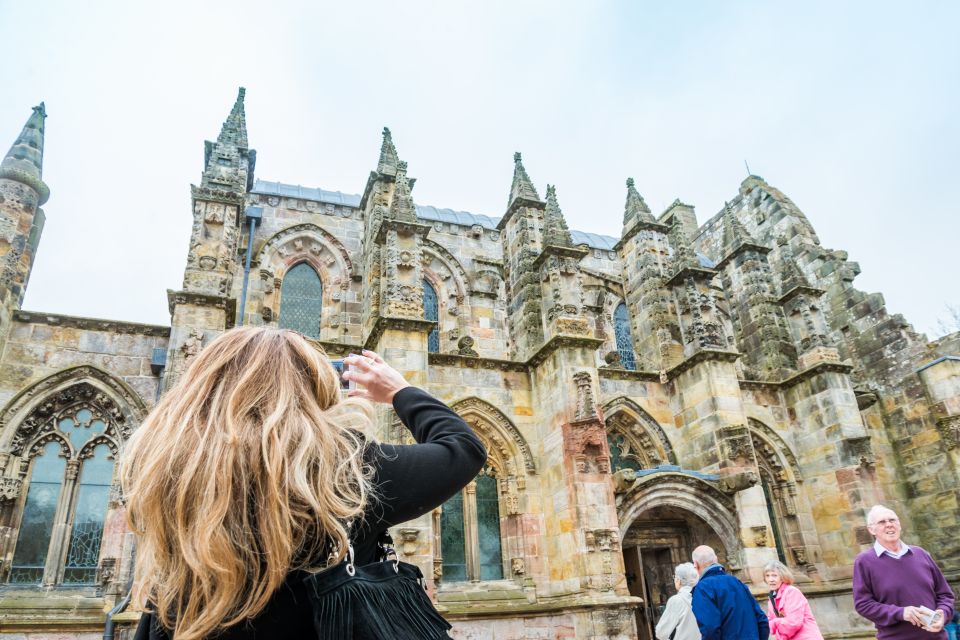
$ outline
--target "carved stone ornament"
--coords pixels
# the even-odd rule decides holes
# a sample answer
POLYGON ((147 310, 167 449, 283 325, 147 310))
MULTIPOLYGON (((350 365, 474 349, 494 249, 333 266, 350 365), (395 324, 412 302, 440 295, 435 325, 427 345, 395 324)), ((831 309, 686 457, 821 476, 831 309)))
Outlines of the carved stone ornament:
POLYGON ((951 450, 960 445, 960 415, 942 418, 937 421, 937 428, 944 445, 947 450, 951 450))
POLYGON ((406 556, 411 556, 415 554, 417 550, 417 540, 421 530, 414 528, 402 528, 397 531, 400 536, 401 546, 402 553, 406 556))
POLYGON ((515 576, 524 576, 526 572, 524 559, 519 557, 511 558, 511 573, 515 576))
POLYGON ((97 569, 97 575, 96 580, 99 585, 105 587, 116 578, 117 572, 117 558, 108 557, 103 559, 97 569))
POLYGON ((732 495, 756 485, 759 480, 757 473, 753 471, 744 471, 746 472, 735 473, 721 478, 718 484, 720 489, 726 493, 732 495))
POLYGON ((458 354, 466 356, 478 357, 479 355, 477 351, 473 349, 474 343, 474 339, 469 336, 462 336, 457 343, 458 349, 458 354))
POLYGON ((0 504, 7 502, 13 502, 19 497, 22 485, 22 479, 18 478, 13 478, 5 477, 0 479, 0 504))
MULTIPOLYGON (((518 468, 522 465, 530 475, 535 473, 535 463, 529 444, 514 424, 500 411, 492 405, 478 398, 468 398, 452 404, 451 408, 465 419, 484 440, 489 449, 491 444, 497 449, 496 453, 490 453, 491 457, 499 456, 505 463, 509 462, 518 468), (469 414, 476 416, 473 420, 469 414)), ((518 487, 522 489, 523 478, 521 474, 517 479, 518 487)))
MULTIPOLYGON (((107 394, 88 383, 83 382, 62 390, 40 402, 17 427, 10 445, 10 453, 16 456, 30 457, 50 441, 58 441, 65 447, 69 439, 61 435, 58 426, 63 419, 75 416, 76 411, 83 408, 91 412, 90 419, 80 427, 87 427, 98 419, 105 424, 105 429, 101 435, 92 439, 84 446, 88 449, 102 442, 109 445, 115 455, 118 451, 118 443, 124 441, 131 435, 133 427, 123 412, 107 394)), ((81 453, 70 451, 74 455, 81 453)))
POLYGON ((750 529, 753 537, 753 544, 757 547, 766 547, 768 544, 768 534, 766 526, 755 526, 750 529))
POLYGON ((610 350, 604 357, 605 364, 602 368, 624 369, 619 351, 615 350, 610 350))
POLYGON ((577 401, 576 410, 576 421, 592 419, 597 417, 597 410, 594 398, 592 378, 591 373, 584 371, 576 373, 573 377, 576 387, 576 397, 577 401))

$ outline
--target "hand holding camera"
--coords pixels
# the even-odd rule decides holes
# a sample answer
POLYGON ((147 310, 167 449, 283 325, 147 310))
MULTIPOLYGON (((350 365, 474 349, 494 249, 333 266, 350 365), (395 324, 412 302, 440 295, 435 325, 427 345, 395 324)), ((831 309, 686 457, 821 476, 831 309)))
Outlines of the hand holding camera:
POLYGON ((349 396, 362 398, 377 402, 390 404, 397 392, 410 385, 399 372, 389 365, 377 354, 368 350, 363 350, 361 355, 352 354, 343 359, 345 369, 341 378, 346 381, 356 383, 356 386, 348 391, 349 396))

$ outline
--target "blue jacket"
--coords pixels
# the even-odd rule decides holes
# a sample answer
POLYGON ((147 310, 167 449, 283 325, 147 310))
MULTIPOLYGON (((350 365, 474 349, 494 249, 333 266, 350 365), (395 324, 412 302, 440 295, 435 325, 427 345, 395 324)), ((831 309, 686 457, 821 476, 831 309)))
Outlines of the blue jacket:
POLYGON ((714 565, 706 570, 693 590, 692 599, 692 609, 698 623, 703 640, 769 640, 769 625, 767 617, 746 585, 736 578, 727 574, 720 565, 714 565))

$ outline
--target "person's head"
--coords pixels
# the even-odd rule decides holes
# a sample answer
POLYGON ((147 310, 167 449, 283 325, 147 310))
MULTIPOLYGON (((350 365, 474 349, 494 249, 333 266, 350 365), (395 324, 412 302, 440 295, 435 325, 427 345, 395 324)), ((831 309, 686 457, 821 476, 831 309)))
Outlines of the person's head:
POLYGON ((682 563, 675 568, 675 586, 678 591, 683 587, 692 587, 697 584, 699 577, 699 573, 692 563, 682 563))
POLYGON ((764 567, 764 580, 771 590, 777 591, 782 584, 793 584, 794 580, 794 576, 788 567, 779 561, 770 561, 764 567))
POLYGON ((901 531, 901 527, 900 522, 895 512, 884 506, 880 505, 876 505, 869 510, 867 518, 867 525, 870 532, 880 544, 897 545, 900 539, 901 531))
POLYGON ((701 576, 705 570, 712 565, 717 563, 718 559, 714 550, 710 546, 702 545, 693 550, 692 557, 693 565, 701 576))
POLYGON ((361 457, 374 417, 369 403, 349 399, 342 402, 338 376, 324 354, 302 336, 290 331, 248 327, 233 329, 216 338, 199 353, 177 383, 162 398, 126 445, 120 469, 129 525, 139 538, 136 568, 140 599, 150 599, 165 626, 181 640, 209 637, 218 629, 258 614, 291 569, 317 567, 333 549, 342 558, 348 541, 347 521, 361 517, 368 496, 370 472, 361 457))

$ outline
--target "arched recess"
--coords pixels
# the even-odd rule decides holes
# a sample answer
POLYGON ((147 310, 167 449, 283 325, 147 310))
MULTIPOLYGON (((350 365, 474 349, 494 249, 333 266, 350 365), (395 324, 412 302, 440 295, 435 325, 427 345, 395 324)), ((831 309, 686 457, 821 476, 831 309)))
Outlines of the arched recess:
POLYGON ((664 430, 647 412, 634 401, 622 395, 610 401, 603 408, 608 438, 611 449, 611 458, 623 461, 621 467, 626 466, 642 469, 649 469, 663 464, 678 465, 677 458, 672 446, 664 430), (630 464, 626 462, 631 460, 636 464, 630 464))
POLYGON ((323 285, 320 326, 320 340, 336 340, 347 331, 347 324, 359 324, 359 317, 351 318, 346 315, 346 292, 350 289, 355 273, 355 267, 346 249, 337 238, 317 225, 304 223, 281 230, 268 239, 256 253, 256 262, 259 266, 259 279, 252 273, 247 308, 248 315, 261 318, 264 323, 274 323, 279 316, 281 284, 287 271, 301 263, 305 263, 316 271, 323 285))
POLYGON ((508 417, 493 405, 476 397, 471 397, 457 401, 449 406, 471 425, 488 449, 488 458, 491 464, 497 466, 498 470, 516 478, 522 486, 524 474, 532 474, 536 472, 534 461, 530 447, 521 433, 508 417))
POLYGON ((535 473, 534 461, 528 444, 514 424, 492 404, 472 396, 451 404, 451 408, 469 424, 487 448, 487 464, 478 477, 434 514, 434 534, 440 554, 434 558, 434 578, 452 581, 498 579, 507 577, 522 581, 531 551, 522 533, 521 515, 528 511, 526 492, 526 475, 535 473), (499 549, 500 566, 495 562, 484 567, 480 550, 482 544, 495 556, 499 549), (487 508, 480 509, 482 494, 486 495, 487 508), (491 515, 499 520, 499 526, 488 519, 491 515))
POLYGON ((14 396, 0 412, 0 454, 20 455, 26 446, 43 431, 42 417, 54 410, 57 398, 68 399, 70 395, 86 396, 103 407, 110 415, 117 427, 120 443, 126 439, 149 412, 141 397, 124 382, 105 371, 89 365, 82 365, 59 371, 37 382, 14 396))
POLYGON ((442 246, 426 238, 422 245, 422 256, 423 276, 433 287, 437 295, 438 305, 438 328, 440 340, 440 352, 445 353, 455 350, 458 340, 469 333, 468 328, 471 314, 467 294, 468 277, 460 262, 442 246))
POLYGON ((723 543, 727 559, 737 569, 740 546, 738 533, 739 529, 735 505, 732 498, 704 480, 679 472, 665 472, 647 475, 637 479, 628 491, 618 498, 618 517, 621 539, 625 538, 630 528, 643 513, 657 507, 670 506, 690 512, 705 522, 717 535, 723 543))
POLYGON ((779 558, 783 563, 808 570, 812 565, 812 557, 816 554, 810 552, 798 519, 798 486, 803 480, 797 459, 787 443, 770 427, 754 418, 748 418, 748 426, 756 455, 761 485, 764 491, 779 558))
MULTIPOLYGON (((620 289, 605 281, 601 281, 586 288, 588 293, 592 293, 595 297, 594 310, 595 308, 594 328, 596 337, 605 341, 597 350, 598 364, 612 364, 613 353, 619 356, 615 317, 616 311, 621 304, 626 304, 620 289)), ((626 306, 634 356, 635 368, 641 369, 636 340, 633 340, 633 319, 630 314, 629 306, 626 306)), ((622 363, 622 358, 617 361, 622 363)))
POLYGON ((116 515, 120 491, 112 484, 117 457, 122 446, 148 412, 141 398, 122 381, 95 367, 84 365, 57 372, 16 395, 0 413, 0 527, 6 529, 0 547, 4 570, 0 580, 26 584, 103 584, 117 576, 105 566, 117 567, 119 550, 102 547, 106 522, 116 515), (53 478, 47 475, 50 451, 58 451, 62 473, 53 478), (35 496, 35 487, 48 486, 35 496))

